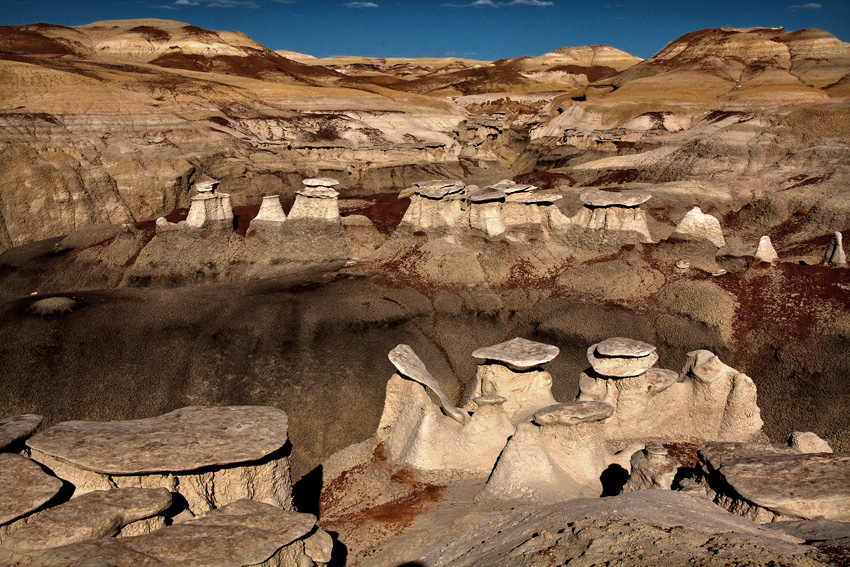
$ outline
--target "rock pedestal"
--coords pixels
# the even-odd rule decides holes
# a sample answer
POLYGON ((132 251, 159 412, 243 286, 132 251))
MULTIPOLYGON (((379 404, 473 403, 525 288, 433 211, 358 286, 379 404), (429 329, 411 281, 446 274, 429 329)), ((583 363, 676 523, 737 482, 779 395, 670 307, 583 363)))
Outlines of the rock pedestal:
POLYGON ((291 483, 288 455, 283 447, 287 441, 287 416, 276 408, 248 406, 221 407, 186 407, 155 418, 110 422, 73 421, 61 423, 29 439, 27 443, 35 459, 75 486, 74 497, 96 490, 106 490, 117 487, 165 488, 185 497, 189 513, 199 515, 242 498, 249 498, 291 510, 291 483))
POLYGON ((484 360, 483 364, 479 365, 473 387, 473 396, 500 396, 506 399, 502 407, 512 422, 517 423, 528 420, 540 409, 557 403, 551 392, 552 376, 539 366, 556 358, 560 350, 556 347, 519 338, 489 347, 481 348, 473 352, 473 357, 484 360))
POLYGON ((338 198, 339 193, 332 188, 340 182, 330 178, 315 178, 303 180, 305 187, 297 191, 295 200, 288 219, 295 220, 322 221, 338 224, 341 222, 339 213, 338 198))
POLYGON ((218 181, 209 179, 194 185, 199 194, 192 197, 190 208, 185 222, 186 226, 197 228, 219 227, 223 228, 232 227, 233 215, 229 194, 216 192, 218 181))
POLYGON ((703 213, 699 207, 693 207, 685 216, 676 227, 671 236, 688 239, 697 239, 708 240, 718 248, 722 248, 725 244, 725 240, 719 220, 715 217, 711 215, 703 213))
POLYGON ((585 205, 576 216, 571 219, 572 223, 588 230, 594 230, 623 233, 634 233, 637 242, 653 242, 649 230, 645 212, 639 208, 641 204, 649 200, 652 196, 647 193, 632 191, 616 193, 592 189, 581 193, 580 198, 585 205))
POLYGON ((759 261, 774 264, 780 259, 773 246, 769 236, 762 236, 759 241, 758 247, 755 253, 755 258, 759 261))

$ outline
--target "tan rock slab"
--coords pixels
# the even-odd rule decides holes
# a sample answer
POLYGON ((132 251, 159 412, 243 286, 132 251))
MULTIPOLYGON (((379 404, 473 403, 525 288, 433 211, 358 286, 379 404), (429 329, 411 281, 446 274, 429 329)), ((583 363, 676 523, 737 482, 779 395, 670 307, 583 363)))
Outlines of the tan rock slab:
POLYGON ((656 347, 648 343, 624 337, 613 337, 596 344, 596 352, 599 356, 612 357, 644 357, 656 351, 656 347))
POLYGON ((22 555, 31 555, 38 551, 116 535, 122 527, 132 522, 154 516, 166 510, 171 504, 171 493, 165 489, 122 488, 106 491, 90 492, 57 507, 46 510, 29 523, 20 528, 3 541, 2 550, 22 555))
POLYGON ((800 453, 791 448, 738 443, 708 443, 698 451, 703 468, 708 474, 709 484, 721 497, 721 503, 741 508, 748 504, 763 508, 777 515, 791 518, 813 519, 820 518, 838 521, 850 521, 850 454, 800 453))
POLYGON ((3 453, 0 456, 0 525, 6 524, 37 509, 56 495, 62 487, 63 482, 59 479, 48 474, 37 463, 17 454, 3 453))
POLYGON ((755 258, 762 262, 773 263, 777 262, 779 258, 777 253, 773 246, 769 236, 761 236, 757 249, 755 253, 755 258))
POLYGON ((513 369, 521 371, 531 369, 553 360, 560 352, 558 347, 527 340, 519 337, 493 346, 480 348, 473 352, 472 356, 476 358, 501 362, 513 369))
POLYGON ((631 207, 636 207, 647 201, 653 197, 649 193, 637 191, 631 191, 613 192, 596 189, 589 189, 581 193, 579 197, 582 202, 591 207, 608 207, 612 206, 631 207))
POLYGON ((451 195, 462 192, 466 187, 463 182, 456 180, 435 180, 431 181, 414 183, 414 187, 416 187, 415 194, 431 199, 439 200, 451 195))
POLYGON ((30 437, 38 428, 43 420, 42 416, 35 414, 25 414, 23 415, 13 416, 0 419, 0 451, 17 441, 30 437))
POLYGON ((339 193, 335 190, 329 187, 319 186, 311 186, 297 190, 295 194, 310 198, 327 199, 334 199, 338 197, 339 193))
POLYGON ((76 421, 63 422, 29 439, 27 444, 33 449, 83 468, 102 474, 133 475, 149 473, 190 471, 207 467, 256 461, 281 448, 287 440, 287 415, 282 411, 271 407, 255 406, 236 406, 214 407, 193 406, 176 410, 158 417, 124 421, 100 422, 76 421))
POLYGON ((339 180, 333 178, 323 177, 321 178, 308 178, 303 180, 302 183, 307 187, 332 187, 339 184, 339 180))
POLYGON ((400 344, 390 351, 388 358, 401 374, 421 384, 432 391, 439 399, 443 409, 449 417, 462 424, 466 423, 468 416, 465 412, 452 404, 445 395, 435 378, 429 372, 422 361, 408 345, 400 344))
POLYGON ((548 425, 574 425, 579 423, 599 421, 606 419, 612 416, 614 412, 614 407, 606 402, 590 401, 575 401, 555 405, 544 408, 534 414, 534 422, 541 426, 548 425))
POLYGON ((557 191, 544 191, 540 192, 524 192, 511 194, 507 196, 507 201, 512 202, 530 204, 545 204, 552 203, 563 198, 563 194, 557 191))
POLYGON ((655 395, 666 390, 679 380, 679 373, 671 370, 658 368, 649 368, 646 373, 646 381, 648 390, 651 395, 655 395))
POLYGON ((486 189, 470 195, 470 201, 473 203, 482 203, 502 200, 506 198, 506 193, 500 190, 486 189))
MULTIPOLYGON (((312 515, 286 511, 270 505, 246 500, 240 500, 200 518, 169 526, 141 536, 102 539, 94 542, 84 542, 53 549, 40 556, 32 563, 33 567, 66 567, 70 565, 129 565, 145 567, 209 567, 237 567, 260 564, 274 556, 279 550, 310 532, 315 524, 316 518, 312 515)), ((303 561, 310 561, 302 554, 303 561)))
POLYGON ((827 442, 813 432, 793 432, 789 440, 789 445, 794 448, 803 453, 833 453, 833 450, 827 442))
POLYGON ((490 189, 500 190, 507 194, 512 194, 524 192, 530 192, 536 190, 538 187, 530 184, 519 184, 511 180, 503 180, 488 187, 490 189))

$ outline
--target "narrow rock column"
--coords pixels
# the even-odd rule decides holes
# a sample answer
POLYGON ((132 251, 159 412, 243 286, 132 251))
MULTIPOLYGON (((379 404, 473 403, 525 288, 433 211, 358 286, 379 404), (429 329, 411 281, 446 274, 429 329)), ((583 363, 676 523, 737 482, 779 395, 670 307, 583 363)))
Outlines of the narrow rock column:
POLYGON ((197 228, 206 228, 214 226, 220 226, 224 228, 231 225, 233 220, 233 214, 229 195, 224 193, 217 193, 216 189, 219 182, 208 178, 195 184, 198 194, 192 197, 190 208, 185 222, 187 226, 197 228))
POLYGON ((839 267, 847 267, 848 264, 844 249, 843 250, 842 236, 842 232, 834 232, 832 240, 824 256, 823 262, 828 265, 839 267))
POLYGON ((482 232, 489 237, 497 237, 504 233, 506 228, 505 222, 502 213, 502 208, 505 198, 505 193, 497 190, 488 190, 472 195, 470 199, 469 226, 472 230, 482 232))

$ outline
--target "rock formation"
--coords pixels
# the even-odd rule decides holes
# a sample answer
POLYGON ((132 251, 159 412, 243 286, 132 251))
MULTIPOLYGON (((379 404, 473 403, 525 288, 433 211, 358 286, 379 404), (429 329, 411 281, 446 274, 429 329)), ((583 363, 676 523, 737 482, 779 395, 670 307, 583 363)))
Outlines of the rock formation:
POLYGON ((194 185, 198 195, 191 197, 191 205, 185 222, 186 226, 199 229, 210 228, 232 228, 233 214, 230 199, 230 195, 216 191, 218 181, 211 179, 205 179, 194 185))
MULTIPOLYGON (((329 563, 334 542, 327 533, 315 527, 315 516, 293 512, 287 443, 287 417, 282 411, 266 407, 232 406, 228 407, 188 407, 154 418, 117 422, 65 422, 48 429, 27 441, 36 462, 19 455, 0 452, 0 563, 14 565, 62 566, 94 561, 118 565, 231 565, 235 567, 258 564, 282 567, 307 567, 329 563), (47 464, 53 477, 39 463, 47 464)), ((0 425, 6 437, 20 439, 33 432, 42 418, 28 415, 4 419, 0 425)))
POLYGON ((774 264, 778 261, 779 258, 773 246, 769 236, 762 236, 759 241, 757 249, 754 255, 755 255, 756 260, 763 262, 774 264))
POLYGON ((789 445, 793 448, 803 453, 832 453, 833 451, 828 443, 813 432, 793 432, 789 440, 789 445))
POLYGON ((843 247, 842 236, 841 232, 836 231, 833 234, 832 240, 823 257, 823 263, 833 266, 840 267, 847 267, 847 259, 843 247))
POLYGON ((734 443, 708 443, 699 450, 700 466, 709 488, 709 496, 723 507, 760 523, 777 521, 821 518, 845 522, 850 521, 850 454, 802 453, 791 447, 734 443))
POLYGON ((292 507, 288 457, 283 449, 287 439, 287 417, 282 411, 266 407, 186 407, 155 418, 113 422, 63 422, 28 439, 33 458, 75 486, 75 497, 94 490, 106 490, 116 487, 162 487, 183 496, 187 511, 196 516, 245 497, 288 509, 292 507))
POLYGON ((279 195, 271 195, 269 196, 264 196, 257 216, 252 219, 249 229, 249 232, 265 229, 279 229, 281 225, 287 218, 280 201, 279 195))
POLYGON ((676 227, 672 236, 690 239, 701 239, 708 240, 718 248, 722 248, 725 244, 725 240, 723 234, 720 224, 717 218, 711 215, 703 213, 699 207, 693 207, 685 216, 676 227))
POLYGON ((649 200, 651 195, 641 192, 623 192, 617 193, 593 189, 582 192, 581 199, 585 205, 576 217, 571 221, 586 229, 627 233, 634 233, 637 242, 652 242, 645 213, 639 208, 641 204, 649 200))

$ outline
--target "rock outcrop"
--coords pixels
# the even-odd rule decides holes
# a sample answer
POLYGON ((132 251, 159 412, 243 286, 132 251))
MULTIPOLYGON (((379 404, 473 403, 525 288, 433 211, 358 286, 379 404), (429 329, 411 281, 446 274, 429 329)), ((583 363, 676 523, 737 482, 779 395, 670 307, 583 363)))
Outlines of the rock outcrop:
POLYGON ((778 255, 772 244, 770 237, 765 235, 761 237, 754 255, 757 261, 773 264, 775 264, 779 259, 778 255))
POLYGON ((838 231, 834 232, 832 240, 823 257, 823 263, 833 266, 840 267, 847 267, 848 264, 845 252, 843 246, 842 233, 838 231))
POLYGON ((733 443, 708 443, 699 450, 700 465, 709 487, 709 495, 720 505, 736 513, 761 523, 788 520, 811 519, 825 519, 845 522, 850 521, 850 455, 843 453, 802 453, 790 447, 733 443))
POLYGON ((284 449, 287 439, 287 417, 282 411, 267 407, 232 406, 228 407, 186 407, 155 418, 113 422, 64 422, 42 432, 28 440, 33 458, 73 485, 75 497, 96 490, 106 490, 117 487, 165 488, 183 496, 187 511, 196 516, 243 498, 249 498, 287 509, 292 507, 291 483, 288 456, 284 449))

